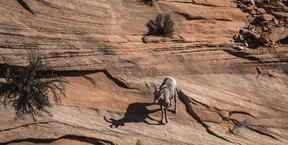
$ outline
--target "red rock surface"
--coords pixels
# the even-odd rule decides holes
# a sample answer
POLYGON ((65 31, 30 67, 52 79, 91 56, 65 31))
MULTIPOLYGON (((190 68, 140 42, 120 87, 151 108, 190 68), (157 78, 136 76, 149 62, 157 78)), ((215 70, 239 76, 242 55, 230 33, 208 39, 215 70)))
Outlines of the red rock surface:
MULTIPOLYGON (((159 0, 156 7, 151 7, 135 0, 24 0, 36 14, 33 15, 15 0, 0 1, 0 47, 1 63, 5 60, 11 65, 25 65, 27 50, 38 47, 42 58, 53 68, 63 72, 65 79, 70 82, 66 87, 66 96, 62 103, 49 108, 53 116, 41 116, 36 124, 29 120, 15 120, 13 109, 0 107, 0 144, 52 144, 63 145, 106 144, 135 145, 139 139, 144 145, 224 145, 228 144, 255 145, 286 145, 288 141, 287 72, 287 45, 281 45, 276 48, 243 49, 233 43, 233 36, 247 22, 246 15, 230 0, 165 0, 159 0), (153 101, 151 83, 159 84, 166 74, 175 77, 180 87, 187 96, 178 99, 178 110, 176 115, 168 113, 170 122, 166 125, 157 125, 157 121, 147 118, 147 112, 157 109, 157 105, 149 104, 153 101), (142 38, 146 31, 145 24, 152 18, 156 16, 158 12, 166 12, 171 14, 176 26, 176 34, 179 39, 157 43, 143 43, 142 38), (109 118, 119 118, 125 116, 124 125, 117 128, 110 128, 109 118), (236 120, 243 125, 233 127, 232 120, 236 120)), ((149 114, 153 119, 160 120, 160 111, 149 114)))

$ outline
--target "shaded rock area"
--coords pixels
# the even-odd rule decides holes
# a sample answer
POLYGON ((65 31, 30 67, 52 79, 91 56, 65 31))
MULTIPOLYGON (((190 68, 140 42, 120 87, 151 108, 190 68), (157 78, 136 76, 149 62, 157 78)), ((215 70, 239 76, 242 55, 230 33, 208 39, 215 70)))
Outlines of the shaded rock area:
POLYGON ((286 43, 285 39, 288 35, 288 11, 287 0, 248 0, 237 0, 237 5, 243 12, 248 13, 248 23, 244 27, 240 29, 239 34, 234 37, 235 41, 243 43, 246 46, 252 48, 257 48, 262 46, 271 47, 278 43, 286 43))
POLYGON ((66 97, 64 97, 61 104, 54 104, 47 108, 51 116, 43 113, 35 123, 29 116, 25 116, 24 120, 16 119, 14 110, 8 106, 0 106, 0 144, 7 145, 37 144, 76 145, 133 145, 137 144, 148 145, 250 145, 288 145, 288 97, 288 81, 287 24, 286 13, 287 1, 280 1, 272 4, 258 1, 207 0, 155 0, 152 5, 151 1, 133 0, 1 0, 0 5, 0 76, 4 77, 2 73, 6 68, 19 69, 28 63, 27 52, 32 49, 38 49, 41 57, 49 66, 52 70, 42 71, 38 73, 62 75, 65 81, 69 82, 65 87, 66 97), (160 85, 163 78, 168 75, 174 77, 177 81, 179 93, 177 100, 177 114, 168 112, 169 123, 165 125, 159 125, 160 115, 159 106, 153 103, 153 83, 160 85), (169 14, 174 22, 174 37, 146 36, 148 30, 146 25, 149 20, 153 19, 160 13, 169 14), (236 38, 247 46, 233 42, 236 38), (266 49, 246 49, 253 46, 266 49), (241 30, 240 37, 232 37, 241 30))

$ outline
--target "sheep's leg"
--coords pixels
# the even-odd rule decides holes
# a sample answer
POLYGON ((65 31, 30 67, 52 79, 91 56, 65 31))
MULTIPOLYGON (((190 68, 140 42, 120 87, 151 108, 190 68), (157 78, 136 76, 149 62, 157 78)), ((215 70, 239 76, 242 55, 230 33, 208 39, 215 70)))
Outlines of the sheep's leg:
POLYGON ((178 89, 176 88, 175 87, 174 100, 174 112, 176 115, 177 105, 177 97, 179 97, 178 93, 178 89))
POLYGON ((177 107, 176 103, 177 104, 176 96, 174 96, 174 111, 172 112, 176 114, 177 107))
POLYGON ((164 110, 162 109, 164 109, 162 105, 160 105, 161 114, 161 118, 160 123, 163 124, 163 118, 164 110))
POLYGON ((167 112, 167 105, 164 110, 165 116, 165 122, 168 123, 167 112))
POLYGON ((175 114, 176 114, 177 106, 176 105, 177 101, 176 103, 176 97, 172 98, 171 101, 172 103, 172 99, 174 99, 174 103, 172 104, 174 105, 172 109, 172 106, 171 104, 170 107, 171 105, 171 109, 169 109, 167 110, 175 114))

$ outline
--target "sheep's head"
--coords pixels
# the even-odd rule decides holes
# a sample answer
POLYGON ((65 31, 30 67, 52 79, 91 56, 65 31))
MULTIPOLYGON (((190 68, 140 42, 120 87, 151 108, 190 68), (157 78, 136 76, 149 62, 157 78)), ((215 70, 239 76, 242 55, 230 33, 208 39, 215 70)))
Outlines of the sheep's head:
POLYGON ((158 103, 159 99, 161 95, 160 91, 154 83, 152 84, 154 88, 153 96, 154 94, 154 103, 158 103))

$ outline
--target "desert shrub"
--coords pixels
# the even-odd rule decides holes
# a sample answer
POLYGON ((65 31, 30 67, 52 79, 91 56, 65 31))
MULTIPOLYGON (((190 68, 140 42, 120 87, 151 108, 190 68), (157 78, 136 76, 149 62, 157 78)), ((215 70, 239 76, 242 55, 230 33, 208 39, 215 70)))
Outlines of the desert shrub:
POLYGON ((138 139, 136 143, 136 145, 144 145, 142 141, 139 139, 138 139))
POLYGON ((38 52, 32 50, 29 54, 29 64, 16 70, 15 68, 14 70, 7 68, 4 74, 4 80, 6 81, 0 83, 0 99, 1 103, 5 105, 9 105, 13 106, 16 112, 16 117, 21 117, 26 114, 30 114, 34 120, 37 115, 39 115, 40 111, 49 112, 43 108, 50 105, 49 96, 51 94, 56 102, 60 103, 61 96, 65 96, 64 91, 64 80, 60 77, 48 77, 44 78, 40 73, 49 69, 45 63, 41 59, 38 52))
POLYGON ((153 6, 153 3, 155 2, 159 0, 142 0, 143 3, 147 5, 153 6), (154 2, 153 2, 153 1, 154 1, 154 2))
POLYGON ((159 36, 169 37, 173 36, 174 32, 174 23, 169 14, 158 14, 155 20, 151 20, 148 22, 146 26, 148 27, 148 35, 152 35, 159 36))

